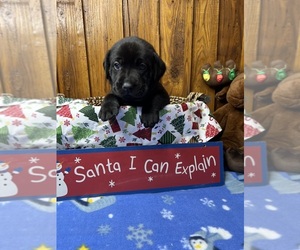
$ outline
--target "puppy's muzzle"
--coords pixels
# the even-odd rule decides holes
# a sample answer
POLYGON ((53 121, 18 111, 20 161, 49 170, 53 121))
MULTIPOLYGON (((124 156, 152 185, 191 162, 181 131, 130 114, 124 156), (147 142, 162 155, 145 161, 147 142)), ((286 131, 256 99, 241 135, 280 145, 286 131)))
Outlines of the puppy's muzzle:
POLYGON ((130 82, 124 82, 123 86, 122 84, 122 90, 125 92, 123 93, 130 94, 132 92, 133 86, 130 82))

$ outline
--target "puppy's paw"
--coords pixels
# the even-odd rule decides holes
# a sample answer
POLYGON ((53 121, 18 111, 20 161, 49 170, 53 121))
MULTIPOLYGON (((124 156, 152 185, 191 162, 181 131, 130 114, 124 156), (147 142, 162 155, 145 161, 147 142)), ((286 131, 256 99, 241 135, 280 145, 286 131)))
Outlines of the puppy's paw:
POLYGON ((152 113, 142 113, 141 120, 141 121, 144 125, 146 127, 151 127, 151 128, 155 126, 156 122, 157 124, 159 120, 159 112, 154 112, 152 113))
POLYGON ((119 111, 119 106, 117 105, 102 105, 99 114, 99 118, 103 121, 105 121, 110 120, 114 118, 118 115, 119 111))

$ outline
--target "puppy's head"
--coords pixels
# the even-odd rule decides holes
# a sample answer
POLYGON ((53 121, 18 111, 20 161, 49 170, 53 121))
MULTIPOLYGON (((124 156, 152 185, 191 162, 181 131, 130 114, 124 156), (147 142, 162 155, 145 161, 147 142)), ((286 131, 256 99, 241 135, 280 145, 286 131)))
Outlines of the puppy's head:
POLYGON ((103 64, 106 73, 106 77, 112 85, 112 92, 127 102, 141 101, 145 97, 159 84, 159 81, 165 72, 166 68, 165 64, 154 50, 153 46, 144 40, 137 37, 127 37, 117 42, 107 53, 103 64))

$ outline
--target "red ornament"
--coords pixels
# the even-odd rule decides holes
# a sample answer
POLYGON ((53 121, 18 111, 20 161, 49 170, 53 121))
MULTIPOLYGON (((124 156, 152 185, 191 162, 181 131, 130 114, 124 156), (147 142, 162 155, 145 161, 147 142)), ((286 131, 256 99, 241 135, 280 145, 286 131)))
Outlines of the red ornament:
POLYGON ((223 75, 222 74, 218 74, 216 78, 218 82, 221 82, 223 79, 223 75))
POLYGON ((264 80, 268 77, 264 74, 258 74, 256 77, 257 82, 261 82, 266 81, 264 80))

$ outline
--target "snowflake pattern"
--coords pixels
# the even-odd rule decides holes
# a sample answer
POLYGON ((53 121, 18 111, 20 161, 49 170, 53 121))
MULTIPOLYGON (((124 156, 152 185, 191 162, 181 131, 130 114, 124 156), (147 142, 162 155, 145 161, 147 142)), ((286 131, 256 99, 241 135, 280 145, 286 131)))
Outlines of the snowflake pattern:
POLYGON ((111 230, 111 227, 108 225, 100 225, 97 231, 98 231, 98 233, 102 236, 109 234, 111 230))
POLYGON ((163 202, 169 205, 171 205, 175 203, 174 197, 169 195, 164 195, 160 197, 163 199, 163 202))
POLYGON ((255 177, 255 173, 251 172, 247 175, 250 179, 251 178, 255 177))
POLYGON ((161 212, 163 218, 170 220, 171 220, 174 218, 174 214, 173 216, 172 211, 169 211, 165 209, 164 208, 161 212))
POLYGON ((209 200, 206 196, 205 198, 199 200, 201 201, 203 205, 205 205, 209 207, 215 207, 214 201, 213 200, 209 200))
POLYGON ((115 182, 112 180, 109 181, 109 185, 112 189, 115 185, 115 182))
POLYGON ((190 247, 189 240, 185 237, 183 237, 180 241, 182 244, 183 249, 185 249, 192 250, 191 245, 190 247))
POLYGON ((31 157, 29 160, 29 161, 31 164, 36 163, 40 160, 36 157, 31 157))
POLYGON ((180 153, 176 153, 175 156, 176 159, 179 159, 181 157, 180 153))
POLYGON ((74 162, 78 164, 79 162, 80 164, 81 158, 80 157, 76 157, 74 161, 74 162))
POLYGON ((136 248, 139 249, 143 248, 144 244, 153 245, 153 242, 147 237, 153 234, 153 231, 151 230, 145 230, 143 224, 139 224, 137 228, 133 227, 134 226, 129 226, 128 229, 130 232, 130 234, 126 236, 127 240, 130 240, 135 241, 136 248))

